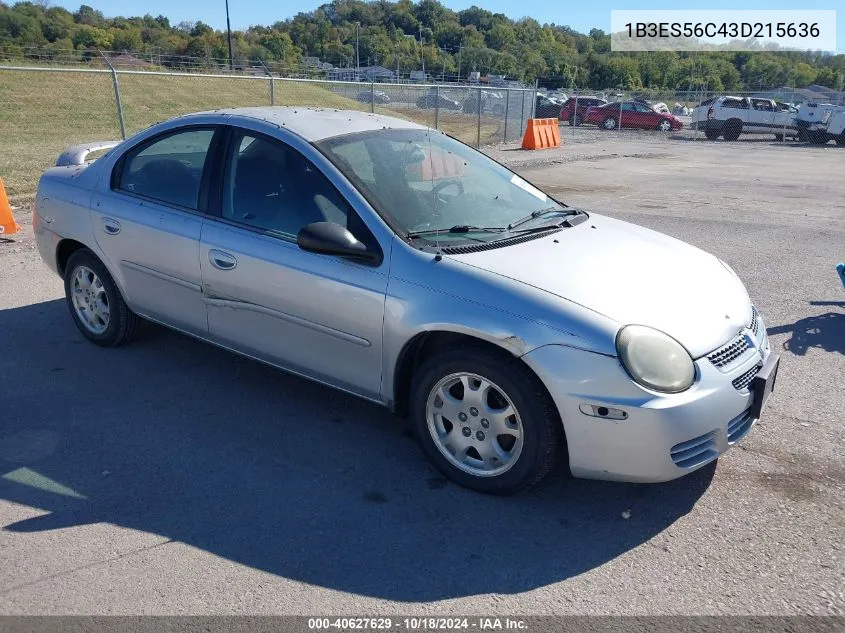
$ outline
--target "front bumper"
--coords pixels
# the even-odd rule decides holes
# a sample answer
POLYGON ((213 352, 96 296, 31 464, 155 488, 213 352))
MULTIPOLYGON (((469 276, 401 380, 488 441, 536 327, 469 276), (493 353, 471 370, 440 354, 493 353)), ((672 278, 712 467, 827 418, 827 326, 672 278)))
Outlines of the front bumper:
POLYGON ((757 422, 751 412, 753 398, 750 379, 745 386, 745 379, 771 357, 764 326, 761 321, 759 337, 748 331, 754 342, 747 351, 727 366, 718 368, 705 357, 695 361, 697 378, 693 387, 681 394, 660 394, 648 391, 632 381, 617 358, 552 344, 535 350, 522 357, 545 383, 557 406, 565 429, 571 473, 576 477, 637 482, 661 482, 681 477, 711 462, 746 435, 757 422), (612 419, 595 414, 602 407, 625 414, 624 419, 612 419))

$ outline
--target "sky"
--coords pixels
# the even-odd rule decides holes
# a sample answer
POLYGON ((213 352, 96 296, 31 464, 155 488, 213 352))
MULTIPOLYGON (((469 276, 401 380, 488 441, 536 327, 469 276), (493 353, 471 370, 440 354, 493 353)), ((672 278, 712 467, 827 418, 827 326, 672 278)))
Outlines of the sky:
MULTIPOLYGON (((579 0, 441 0, 442 4, 457 11, 476 5, 494 12, 502 13, 514 19, 530 16, 542 23, 551 22, 561 25, 567 25, 580 32, 587 33, 592 27, 610 31, 610 9, 684 9, 705 8, 710 10, 727 9, 768 10, 776 9, 829 10, 840 9, 837 14, 837 50, 845 51, 845 7, 840 0, 756 0, 708 0, 700 6, 676 2, 656 2, 649 0, 615 0, 611 3, 587 2, 579 0)), ((75 11, 83 3, 102 11, 107 17, 150 14, 168 16, 172 25, 184 21, 202 21, 217 29, 226 29, 225 0, 100 0, 54 0, 50 2, 75 11)), ((241 30, 251 25, 267 25, 291 17, 299 12, 312 10, 327 2, 323 0, 228 0, 232 29, 241 30)))

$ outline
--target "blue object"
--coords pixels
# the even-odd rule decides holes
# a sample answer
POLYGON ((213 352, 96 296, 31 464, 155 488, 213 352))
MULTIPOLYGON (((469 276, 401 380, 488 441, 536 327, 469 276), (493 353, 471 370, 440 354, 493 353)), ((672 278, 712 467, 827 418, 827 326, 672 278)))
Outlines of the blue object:
POLYGON ((844 287, 845 285, 845 263, 841 262, 837 264, 836 268, 844 287))

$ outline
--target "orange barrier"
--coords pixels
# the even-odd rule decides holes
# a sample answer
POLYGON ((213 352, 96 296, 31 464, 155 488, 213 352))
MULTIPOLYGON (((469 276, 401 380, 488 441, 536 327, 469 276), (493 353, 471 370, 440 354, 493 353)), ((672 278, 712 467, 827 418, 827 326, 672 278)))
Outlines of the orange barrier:
POLYGON ((522 148, 526 150, 545 149, 559 147, 561 143, 559 125, 559 119, 555 118, 547 119, 529 119, 525 134, 522 143, 522 148))
POLYGON ((0 179, 0 234, 10 234, 15 233, 20 230, 20 226, 16 222, 12 213, 11 206, 8 199, 2 179, 0 179))

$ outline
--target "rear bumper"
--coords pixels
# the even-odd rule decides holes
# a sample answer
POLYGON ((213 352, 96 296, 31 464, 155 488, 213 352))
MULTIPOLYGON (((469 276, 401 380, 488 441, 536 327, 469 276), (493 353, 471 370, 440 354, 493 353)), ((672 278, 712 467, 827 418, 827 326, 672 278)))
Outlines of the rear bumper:
POLYGON ((558 408, 566 433, 571 471, 575 477, 636 482, 658 482, 672 480, 690 473, 713 461, 744 437, 758 421, 751 416, 753 396, 749 389, 738 390, 731 382, 752 370, 770 356, 765 338, 760 350, 753 350, 727 372, 721 371, 704 358, 696 362, 696 384, 685 393, 666 395, 649 392, 632 381, 617 359, 567 347, 551 345, 536 349, 523 357, 545 383, 558 408), (605 407, 625 413, 625 419, 600 418, 593 407, 605 407))
POLYGON ((59 275, 57 256, 58 245, 61 239, 58 234, 46 228, 46 222, 43 220, 37 202, 33 211, 32 222, 36 245, 41 258, 52 271, 59 275))

